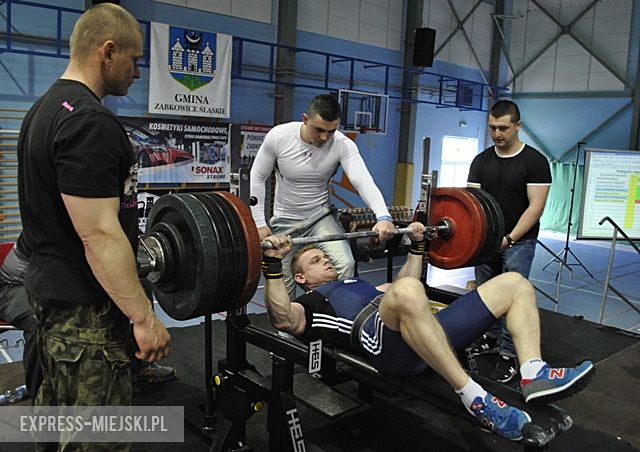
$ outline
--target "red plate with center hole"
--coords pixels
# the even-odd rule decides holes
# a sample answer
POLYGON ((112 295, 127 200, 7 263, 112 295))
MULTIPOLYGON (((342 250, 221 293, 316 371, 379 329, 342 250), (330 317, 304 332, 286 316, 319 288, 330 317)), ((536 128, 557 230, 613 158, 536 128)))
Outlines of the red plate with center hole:
POLYGON ((452 226, 452 230, 448 235, 439 233, 437 237, 431 240, 429 246, 429 262, 434 266, 445 269, 461 268, 469 265, 482 250, 484 246, 488 229, 486 214, 481 204, 472 194, 461 188, 436 188, 435 193, 435 199, 431 206, 430 221, 432 225, 437 225, 442 222, 446 222, 452 226))

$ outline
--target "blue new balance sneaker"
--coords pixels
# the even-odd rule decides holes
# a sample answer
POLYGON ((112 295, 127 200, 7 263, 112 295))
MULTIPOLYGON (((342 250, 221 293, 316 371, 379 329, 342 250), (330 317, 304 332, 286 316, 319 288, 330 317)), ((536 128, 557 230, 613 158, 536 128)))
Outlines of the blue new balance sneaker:
POLYGON ((580 363, 577 367, 571 368, 550 368, 547 364, 540 370, 534 379, 525 379, 521 380, 521 390, 526 402, 530 402, 534 401, 542 403, 547 403, 567 397, 583 389, 590 380, 595 370, 593 364, 589 359, 580 363))
POLYGON ((482 428, 486 430, 494 432, 504 437, 517 442, 523 438, 522 431, 523 426, 531 421, 530 417, 526 412, 510 406, 498 398, 488 393, 483 400, 480 396, 475 398, 470 408, 471 411, 480 422, 482 428))

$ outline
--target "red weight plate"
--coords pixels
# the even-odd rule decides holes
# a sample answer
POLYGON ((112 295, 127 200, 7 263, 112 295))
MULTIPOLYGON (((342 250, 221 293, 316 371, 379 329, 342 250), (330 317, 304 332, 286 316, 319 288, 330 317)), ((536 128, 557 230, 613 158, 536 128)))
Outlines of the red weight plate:
POLYGON ((238 197, 228 192, 221 191, 212 193, 225 199, 232 207, 236 212, 242 226, 246 243, 247 259, 247 273, 245 282, 238 306, 245 305, 250 301, 256 290, 260 279, 260 265, 262 258, 262 252, 259 235, 249 207, 238 197))
POLYGON ((485 243, 487 228, 487 220, 485 212, 479 201, 467 191, 461 188, 436 188, 435 193, 435 200, 431 206, 430 224, 437 225, 442 221, 446 221, 453 225, 453 232, 445 237, 441 233, 429 243, 429 262, 434 266, 445 269, 461 268, 469 265, 482 250, 485 243))

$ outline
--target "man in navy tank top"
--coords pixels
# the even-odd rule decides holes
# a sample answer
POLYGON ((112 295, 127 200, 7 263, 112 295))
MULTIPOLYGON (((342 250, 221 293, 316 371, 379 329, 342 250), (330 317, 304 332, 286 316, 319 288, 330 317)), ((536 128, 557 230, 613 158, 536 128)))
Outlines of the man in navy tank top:
POLYGON ((464 295, 434 315, 420 276, 425 245, 424 224, 411 223, 411 247, 407 259, 393 283, 376 287, 359 278, 339 280, 331 262, 319 248, 308 246, 297 251, 291 261, 291 271, 297 284, 307 292, 291 302, 282 277, 282 260, 292 249, 291 237, 278 235, 267 237, 275 248, 264 251, 262 266, 265 277, 265 300, 269 318, 274 327, 306 341, 321 339, 327 343, 356 352, 367 358, 378 371, 387 375, 412 376, 431 368, 443 377, 457 393, 468 412, 477 418, 482 427, 514 441, 522 439, 522 428, 532 420, 525 411, 510 406, 486 391, 466 373, 459 363, 453 350, 466 347, 483 334, 495 320, 504 317, 512 335, 521 366, 521 389, 526 402, 552 401, 566 397, 585 387, 593 372, 593 363, 587 360, 572 368, 551 368, 541 357, 539 320, 533 286, 516 272, 503 273, 464 295))

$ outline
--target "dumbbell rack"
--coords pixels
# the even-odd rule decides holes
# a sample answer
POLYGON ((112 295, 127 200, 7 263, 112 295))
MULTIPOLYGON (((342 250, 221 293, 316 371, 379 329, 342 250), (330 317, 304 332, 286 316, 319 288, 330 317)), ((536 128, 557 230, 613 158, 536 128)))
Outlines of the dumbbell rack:
MULTIPOLYGON (((376 216, 370 208, 349 208, 347 209, 341 209, 340 213, 344 212, 349 213, 354 217, 358 229, 370 229, 376 224, 376 216)), ((388 206, 388 209, 394 223, 395 224, 409 222, 413 219, 414 212, 412 208, 404 206, 388 206)))

